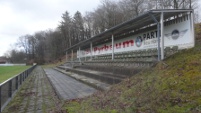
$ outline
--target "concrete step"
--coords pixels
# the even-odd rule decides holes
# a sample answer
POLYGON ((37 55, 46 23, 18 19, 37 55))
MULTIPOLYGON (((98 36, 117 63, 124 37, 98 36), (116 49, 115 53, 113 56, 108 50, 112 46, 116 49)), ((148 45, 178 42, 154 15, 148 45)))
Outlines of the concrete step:
POLYGON ((84 76, 92 78, 105 83, 110 84, 115 84, 120 82, 125 78, 127 77, 125 76, 115 76, 114 74, 102 72, 91 70, 87 69, 83 69, 73 68, 65 66, 58 66, 58 68, 65 70, 69 72, 72 72, 80 75, 84 75, 84 76))
POLYGON ((68 72, 63 69, 59 68, 53 68, 56 70, 73 78, 88 85, 97 89, 98 90, 109 90, 110 86, 109 84, 101 82, 97 80, 87 77, 86 76, 77 74, 72 72, 68 72))

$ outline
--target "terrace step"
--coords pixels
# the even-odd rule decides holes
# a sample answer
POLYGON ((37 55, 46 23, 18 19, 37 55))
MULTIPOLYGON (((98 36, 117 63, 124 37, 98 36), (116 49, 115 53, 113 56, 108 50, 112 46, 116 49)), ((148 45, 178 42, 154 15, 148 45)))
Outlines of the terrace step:
POLYGON ((73 68, 65 66, 59 66, 56 68, 64 69, 62 70, 70 71, 77 74, 86 76, 87 77, 95 79, 108 84, 115 84, 120 82, 125 78, 127 77, 122 75, 123 76, 121 76, 109 73, 101 72, 87 69, 83 69, 73 68))
POLYGON ((87 77, 83 75, 75 74, 77 73, 68 72, 63 69, 57 68, 53 68, 56 70, 60 72, 73 78, 77 80, 90 86, 98 90, 109 90, 110 89, 110 85, 106 83, 101 82, 97 80, 87 77))

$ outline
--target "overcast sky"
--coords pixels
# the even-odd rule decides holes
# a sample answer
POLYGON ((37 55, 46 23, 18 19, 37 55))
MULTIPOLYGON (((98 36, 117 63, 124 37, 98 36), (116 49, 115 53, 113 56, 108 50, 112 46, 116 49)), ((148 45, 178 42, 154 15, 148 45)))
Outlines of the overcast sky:
POLYGON ((53 29, 56 28, 59 23, 60 20, 61 22, 61 17, 64 12, 67 11, 73 16, 76 11, 79 11, 84 15, 86 11, 94 11, 95 8, 100 4, 100 0, 0 0, 0 56, 4 55, 5 52, 9 49, 10 49, 10 45, 16 43, 17 39, 21 36, 28 34, 33 34, 38 31, 45 30, 49 29, 49 28, 53 29))

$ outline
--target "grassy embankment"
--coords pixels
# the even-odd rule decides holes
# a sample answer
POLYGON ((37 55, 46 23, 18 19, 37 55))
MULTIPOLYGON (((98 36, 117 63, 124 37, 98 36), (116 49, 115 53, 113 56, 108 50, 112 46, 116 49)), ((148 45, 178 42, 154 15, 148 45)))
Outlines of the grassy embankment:
POLYGON ((120 83, 116 85, 112 86, 111 90, 103 92, 99 92, 87 98, 83 99, 79 99, 73 100, 66 102, 65 107, 66 111, 70 113, 107 113, 136 113, 134 112, 141 113, 182 113, 187 112, 194 113, 201 112, 201 42, 193 48, 188 50, 183 50, 168 58, 162 62, 160 62, 154 67, 148 70, 145 70, 138 74, 132 77, 127 79, 120 83))
POLYGON ((10 78, 16 75, 17 74, 18 74, 24 71, 30 67, 31 66, 0 66, 0 83, 1 83, 10 78))

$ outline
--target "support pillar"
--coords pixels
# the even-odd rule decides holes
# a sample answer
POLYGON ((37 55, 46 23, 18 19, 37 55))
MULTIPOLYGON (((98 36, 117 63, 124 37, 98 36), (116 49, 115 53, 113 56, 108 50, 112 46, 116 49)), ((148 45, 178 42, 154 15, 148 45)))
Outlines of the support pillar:
POLYGON ((190 27, 191 31, 191 35, 193 38, 193 46, 195 46, 195 39, 194 32, 195 34, 194 27, 194 11, 191 11, 189 16, 191 17, 189 17, 190 21, 190 25, 191 29, 190 27))
POLYGON ((161 26, 160 25, 161 29, 161 60, 165 59, 164 58, 164 21, 163 23, 164 19, 164 14, 165 13, 161 12, 160 22, 161 26))
POLYGON ((71 52, 71 67, 73 68, 74 67, 73 64, 73 56, 74 58, 73 54, 73 50, 71 50, 72 54, 71 52))
POLYGON ((157 31, 158 45, 158 61, 162 60, 161 59, 161 53, 160 48, 161 50, 160 45, 160 23, 158 23, 157 26, 157 31))
POLYGON ((71 61, 73 61, 73 56, 74 58, 73 54, 73 50, 71 50, 71 61))
POLYGON ((156 18, 151 14, 149 14, 151 17, 155 22, 156 24, 157 22, 157 32, 158 46, 158 60, 159 62, 161 60, 161 56, 160 58, 161 55, 160 46, 160 27, 161 29, 160 24, 156 18))
POLYGON ((68 56, 67 52, 66 50, 66 63, 68 59, 68 57, 67 54, 68 56))
POLYGON ((92 61, 92 56, 93 48, 92 41, 90 44, 90 58, 92 61))
POLYGON ((114 59, 114 37, 112 33, 112 62, 114 59))
POLYGON ((81 60, 80 55, 81 57, 80 48, 79 46, 79 53, 78 51, 79 55, 79 61, 81 65, 81 60))
MULTIPOLYGON (((66 50, 66 64, 68 60, 68 54, 66 50)), ((67 63, 65 66, 65 70, 67 70, 67 63)))

